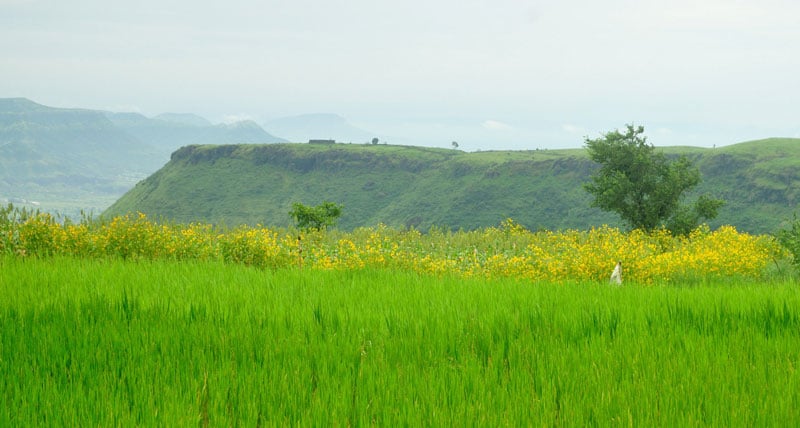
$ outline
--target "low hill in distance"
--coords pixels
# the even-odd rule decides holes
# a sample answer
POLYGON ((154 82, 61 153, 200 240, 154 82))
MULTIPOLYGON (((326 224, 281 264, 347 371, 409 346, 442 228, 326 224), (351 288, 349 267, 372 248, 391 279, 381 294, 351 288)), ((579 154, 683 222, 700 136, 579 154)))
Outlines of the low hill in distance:
POLYGON ((186 114, 165 114, 152 119, 136 113, 116 113, 83 109, 69 109, 48 107, 23 98, 0 98, 0 203, 11 202, 18 205, 76 217, 81 210, 99 212, 104 210, 138 182, 156 171, 168 161, 172 152, 182 146, 190 144, 267 143, 286 141, 267 133, 253 122, 241 122, 228 125, 213 125, 198 116, 186 114))
POLYGON ((200 116, 194 114, 188 113, 162 113, 152 118, 159 120, 187 125, 196 126, 212 126, 212 123, 206 119, 200 116))
POLYGON ((136 138, 153 146, 158 150, 162 158, 162 164, 168 160, 172 152, 181 147, 188 145, 217 144, 263 144, 284 142, 288 141, 268 133, 253 121, 242 121, 229 124, 221 124, 213 125, 201 117, 189 114, 171 114, 159 115, 152 119, 137 113, 118 113, 106 112, 105 114, 113 124, 136 138))
MULTIPOLYGON (((509 217, 531 229, 581 229, 604 224, 621 226, 616 216, 590 207, 590 196, 581 187, 597 167, 582 149, 568 150, 465 152, 456 150, 384 145, 356 145, 274 144, 270 145, 186 146, 175 152, 167 165, 137 185, 107 210, 103 215, 116 215, 140 211, 152 216, 182 222, 209 222, 234 226, 242 223, 287 226, 291 223, 288 213, 293 202, 315 205, 325 200, 343 204, 344 210, 338 226, 347 229, 381 223, 398 227, 412 226, 424 230, 432 226, 470 229, 496 225, 509 217)), ((704 178, 696 193, 709 193, 728 202, 711 226, 730 224, 750 233, 774 232, 784 220, 790 219, 800 199, 800 139, 768 139, 712 149, 675 147, 662 149, 669 155, 686 153, 698 166, 704 178)))

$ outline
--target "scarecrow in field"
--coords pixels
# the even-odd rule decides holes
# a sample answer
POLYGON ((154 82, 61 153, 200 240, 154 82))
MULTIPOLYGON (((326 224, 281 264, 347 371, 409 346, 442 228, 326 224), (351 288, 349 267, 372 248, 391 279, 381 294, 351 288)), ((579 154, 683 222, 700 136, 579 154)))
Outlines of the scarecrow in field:
POLYGON ((610 279, 610 283, 620 285, 622 284, 622 262, 618 261, 611 275, 610 279))

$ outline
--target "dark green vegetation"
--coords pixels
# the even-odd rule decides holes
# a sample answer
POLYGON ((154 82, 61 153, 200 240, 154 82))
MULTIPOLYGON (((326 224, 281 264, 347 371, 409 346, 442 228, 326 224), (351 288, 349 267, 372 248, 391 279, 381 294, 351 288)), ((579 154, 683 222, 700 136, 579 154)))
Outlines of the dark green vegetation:
POLYGON ((630 228, 651 231, 664 226, 676 234, 687 235, 705 221, 714 219, 724 201, 702 195, 690 204, 685 201, 685 194, 699 184, 701 179, 699 170, 683 155, 671 160, 662 152, 656 151, 654 146, 647 143, 643 126, 627 125, 626 132, 612 131, 597 139, 586 139, 586 148, 591 159, 599 164, 600 168, 591 176, 591 181, 584 185, 585 189, 593 195, 592 205, 607 211, 615 212, 630 228))
POLYGON ((155 217, 164 217, 181 222, 202 221, 232 225, 243 223, 288 226, 291 220, 287 214, 295 200, 314 205, 326 200, 345 205, 339 224, 344 229, 381 223, 395 226, 413 226, 424 228, 435 225, 470 228, 498 224, 509 216, 531 227, 563 227, 577 223, 587 227, 594 218, 585 193, 578 183, 586 177, 593 167, 580 150, 561 152, 494 152, 468 153, 447 149, 376 145, 346 145, 277 144, 272 145, 206 146, 185 147, 174 153, 170 163, 146 180, 138 184, 104 214, 111 215, 139 211, 155 217))
POLYGON ((800 418, 800 293, 794 284, 732 284, 669 288, 611 287, 594 284, 537 284, 513 280, 481 281, 386 271, 267 271, 214 263, 125 262, 117 260, 2 258, 0 268, 0 426, 355 426, 360 425, 397 426, 796 426, 800 418))
MULTIPOLYGON (((556 150, 465 153, 457 150, 377 145, 346 145, 279 144, 275 145, 193 146, 178 150, 166 166, 136 186, 105 213, 111 215, 141 211, 153 217, 163 217, 181 222, 200 221, 235 225, 241 223, 288 226, 292 219, 286 214, 295 200, 312 205, 328 200, 345 205, 339 226, 345 228, 383 223, 393 226, 413 226, 424 229, 432 225, 469 229, 496 225, 509 216, 530 229, 586 228, 597 224, 622 225, 617 216, 591 207, 591 195, 581 187, 598 167, 584 150, 556 150)), ((708 193, 727 202, 711 225, 730 224, 750 233, 774 232, 786 220, 791 219, 800 199, 800 139, 768 139, 712 149, 676 147, 661 149, 669 158, 682 154, 700 169, 702 180, 690 197, 708 193)))
POLYGON ((797 268, 800 268, 800 219, 795 215, 792 221, 788 224, 786 228, 783 228, 776 233, 776 237, 782 246, 787 249, 791 257, 792 264, 797 268))
POLYGON ((79 109, 66 109, 47 107, 23 98, 0 99, 0 203, 11 202, 21 206, 37 207, 74 216, 80 209, 102 211, 139 181, 151 174, 167 162, 171 152, 186 144, 263 143, 285 141, 268 134, 252 122, 241 122, 230 125, 212 125, 197 116, 169 114, 150 119, 135 113, 116 113, 79 109))
POLYGON ((324 201, 319 205, 311 207, 298 202, 293 203, 292 209, 288 214, 295 220, 297 229, 306 230, 322 230, 335 225, 342 213, 342 206, 328 201, 324 201))

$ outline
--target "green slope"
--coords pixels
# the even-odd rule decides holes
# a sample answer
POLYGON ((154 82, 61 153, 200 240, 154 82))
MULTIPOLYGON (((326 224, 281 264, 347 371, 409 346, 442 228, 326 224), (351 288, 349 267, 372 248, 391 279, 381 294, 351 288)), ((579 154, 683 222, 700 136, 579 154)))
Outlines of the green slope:
MULTIPOLYGON (((288 212, 293 201, 316 205, 324 200, 345 204, 340 226, 346 228, 383 223, 394 226, 413 226, 424 229, 434 225, 469 229, 497 224, 509 216, 531 229, 583 228, 603 224, 620 225, 615 216, 589 207, 590 197, 581 187, 595 167, 583 150, 561 150, 469 153, 453 150, 401 146, 278 144, 266 145, 190 146, 178 150, 167 165, 149 178, 139 183, 104 214, 113 215, 137 211, 182 222, 199 221, 234 225, 242 223, 285 226, 290 224, 288 212)), ((663 148, 669 155, 686 154, 699 166, 704 179, 696 193, 710 193, 729 201, 712 225, 731 224, 751 233, 771 232, 792 215, 800 199, 800 139, 769 139, 713 149, 685 148, 663 148)))
POLYGON ((135 187, 105 212, 109 215, 138 211, 183 222, 204 221, 233 225, 243 223, 285 226, 290 224, 288 212, 295 201, 313 205, 327 200, 345 204, 345 209, 339 225, 344 228, 381 223, 397 226, 429 227, 433 225, 470 228, 497 224, 509 216, 531 227, 561 228, 590 226, 592 218, 611 223, 615 218, 588 207, 588 197, 577 183, 588 175, 593 165, 579 152, 566 151, 465 153, 453 150, 396 146, 278 144, 270 145, 191 146, 177 151, 165 167, 135 187))
POLYGON ((721 209, 718 222, 736 225, 739 229, 752 232, 773 232, 784 222, 791 219, 800 202, 800 139, 780 138, 773 138, 747 142, 715 149, 707 149, 701 154, 690 155, 699 167, 705 181, 699 186, 699 191, 712 192, 727 201, 727 205, 721 209))

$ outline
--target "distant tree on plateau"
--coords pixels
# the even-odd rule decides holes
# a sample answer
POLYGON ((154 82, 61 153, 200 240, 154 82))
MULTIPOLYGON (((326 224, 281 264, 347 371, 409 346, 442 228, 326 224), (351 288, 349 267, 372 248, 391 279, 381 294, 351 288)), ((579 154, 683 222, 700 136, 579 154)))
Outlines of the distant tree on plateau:
POLYGON ((672 161, 662 153, 655 151, 653 145, 647 144, 643 126, 627 125, 625 133, 616 130, 605 134, 602 138, 585 140, 585 145, 592 160, 600 164, 600 168, 583 187, 594 196, 592 205, 604 210, 615 212, 631 227, 649 231, 663 226, 676 234, 687 234, 699 225, 702 220, 715 218, 724 201, 701 195, 692 205, 686 205, 683 201, 685 193, 699 184, 701 178, 698 170, 684 155, 672 161))
POLYGON ((298 228, 304 230, 318 230, 325 229, 330 226, 335 226, 336 222, 342 213, 343 206, 332 202, 325 201, 321 204, 313 207, 296 202, 292 204, 292 210, 288 213, 295 221, 298 228))

